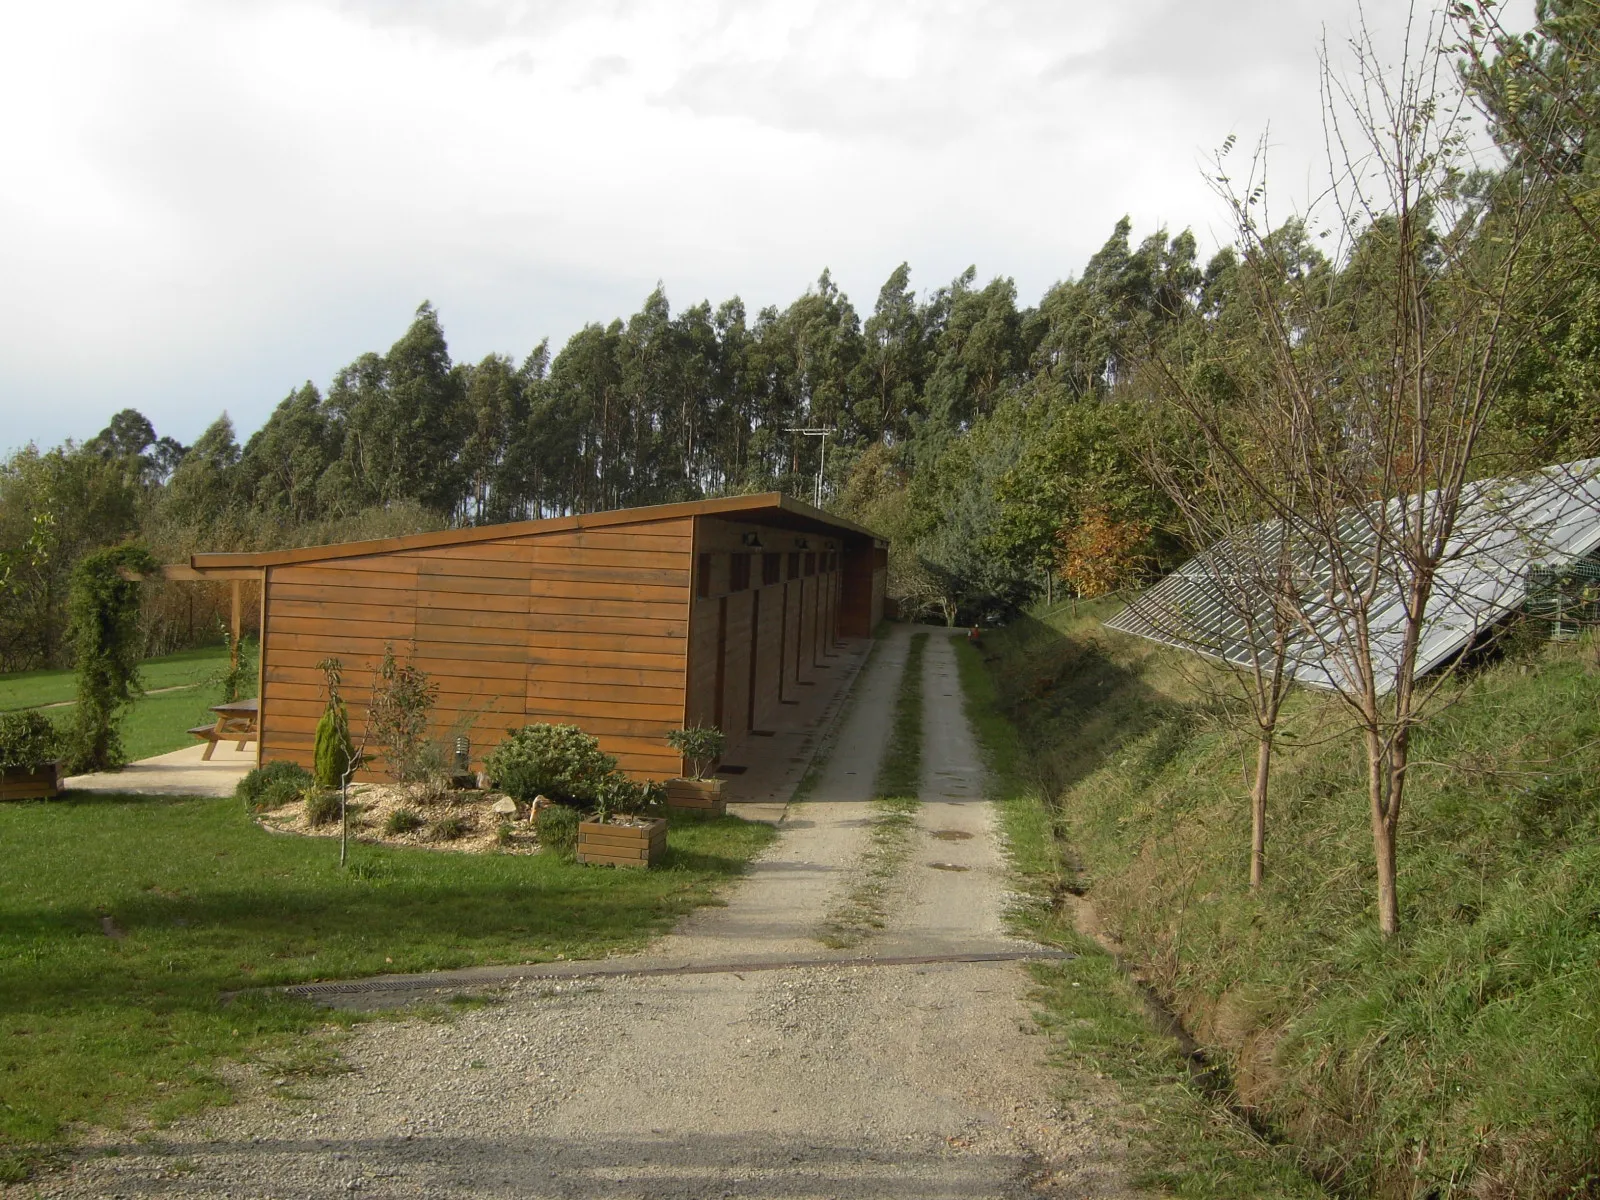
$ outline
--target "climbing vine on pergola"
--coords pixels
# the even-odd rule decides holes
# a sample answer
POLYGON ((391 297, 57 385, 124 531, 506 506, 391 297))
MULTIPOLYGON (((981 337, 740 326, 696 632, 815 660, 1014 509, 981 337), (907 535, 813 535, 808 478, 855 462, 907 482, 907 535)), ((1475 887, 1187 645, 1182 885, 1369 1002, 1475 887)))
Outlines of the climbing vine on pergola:
POLYGON ((144 642, 139 623, 139 575, 159 568, 157 562, 143 546, 130 544, 93 552, 81 560, 72 572, 68 601, 68 638, 75 655, 77 698, 68 738, 70 770, 103 770, 123 765, 127 761, 118 726, 122 712, 135 698, 144 642))

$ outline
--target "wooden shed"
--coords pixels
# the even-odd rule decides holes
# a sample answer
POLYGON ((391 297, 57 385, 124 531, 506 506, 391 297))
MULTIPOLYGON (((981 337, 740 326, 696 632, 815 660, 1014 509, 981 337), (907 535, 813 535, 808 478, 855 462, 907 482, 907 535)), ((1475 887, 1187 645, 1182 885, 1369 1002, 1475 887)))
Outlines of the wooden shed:
POLYGON ((728 761, 736 761, 752 732, 771 729, 792 699, 826 666, 840 638, 868 637, 883 615, 887 544, 872 532, 778 493, 768 493, 264 553, 195 555, 182 578, 234 578, 258 572, 262 590, 259 760, 311 763, 314 729, 326 703, 320 661, 339 658, 358 737, 373 673, 387 648, 425 669, 439 688, 432 733, 445 746, 466 735, 474 764, 511 728, 534 722, 571 723, 588 730, 636 778, 678 775, 683 764, 665 740, 668 731, 686 725, 716 725, 729 736, 728 761))

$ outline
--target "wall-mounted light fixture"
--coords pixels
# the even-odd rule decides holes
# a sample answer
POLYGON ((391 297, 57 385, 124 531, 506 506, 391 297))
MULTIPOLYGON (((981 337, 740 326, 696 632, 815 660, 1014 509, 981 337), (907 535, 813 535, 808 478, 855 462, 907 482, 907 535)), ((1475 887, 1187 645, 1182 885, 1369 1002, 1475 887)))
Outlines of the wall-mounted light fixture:
POLYGON ((804 550, 808 549, 808 540, 804 537, 796 537, 794 543, 796 548, 800 550, 804 550))
POLYGON ((742 534, 742 544, 746 547, 753 549, 762 549, 763 545, 759 538, 758 532, 754 531, 749 531, 742 534))

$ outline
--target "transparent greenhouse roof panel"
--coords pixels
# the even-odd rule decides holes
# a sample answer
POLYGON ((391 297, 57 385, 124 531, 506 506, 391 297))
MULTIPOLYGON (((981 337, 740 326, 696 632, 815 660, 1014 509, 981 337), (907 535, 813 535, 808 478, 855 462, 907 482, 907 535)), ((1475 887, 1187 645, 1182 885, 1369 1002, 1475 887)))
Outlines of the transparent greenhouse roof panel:
MULTIPOLYGON (((1354 679, 1344 648, 1351 644, 1348 612, 1334 601, 1329 551, 1310 538, 1295 537, 1286 545, 1281 522, 1268 522, 1218 542, 1143 592, 1105 625, 1110 628, 1244 667, 1270 669, 1281 640, 1286 673, 1298 682, 1326 689, 1354 679), (1302 598, 1291 615, 1273 603, 1279 578, 1294 578, 1302 598)), ((1479 481, 1469 486, 1437 576, 1416 660, 1416 675, 1426 674, 1465 648, 1478 634, 1524 603, 1530 567, 1571 564, 1600 548, 1600 461, 1599 457, 1551 467, 1529 475, 1479 481)), ((1372 521, 1354 509, 1342 523, 1342 561, 1376 581, 1377 595, 1368 612, 1378 689, 1385 693, 1395 686, 1405 617, 1401 573, 1396 561, 1373 561, 1372 521)), ((1400 512, 1400 501, 1391 501, 1388 515, 1400 512)))

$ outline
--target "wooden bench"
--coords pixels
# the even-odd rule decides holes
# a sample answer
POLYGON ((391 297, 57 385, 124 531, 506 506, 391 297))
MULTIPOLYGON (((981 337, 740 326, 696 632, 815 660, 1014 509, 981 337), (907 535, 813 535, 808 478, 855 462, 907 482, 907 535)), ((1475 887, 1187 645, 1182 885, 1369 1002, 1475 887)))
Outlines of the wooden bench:
POLYGON ((258 741, 258 733, 255 729, 230 731, 217 729, 216 725, 192 727, 187 731, 201 741, 208 743, 202 754, 202 761, 209 761, 218 744, 222 742, 236 742, 235 749, 241 751, 249 744, 258 741))
POLYGON ((244 751, 246 744, 258 741, 258 701, 251 700, 213 706, 211 710, 219 715, 212 725, 193 727, 188 732, 207 744, 202 756, 202 761, 209 761, 219 742, 235 742, 237 751, 244 751))

